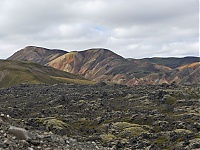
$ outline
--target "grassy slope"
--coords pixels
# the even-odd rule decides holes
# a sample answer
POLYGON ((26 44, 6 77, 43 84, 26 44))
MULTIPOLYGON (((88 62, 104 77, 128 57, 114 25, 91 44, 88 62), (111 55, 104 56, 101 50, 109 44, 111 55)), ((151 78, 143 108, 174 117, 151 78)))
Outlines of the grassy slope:
POLYGON ((39 65, 39 64, 25 62, 13 61, 4 60, 0 60, 0 88, 4 87, 8 87, 13 85, 22 83, 37 84, 43 83, 46 84, 65 83, 71 83, 90 84, 95 83, 77 75, 75 75, 62 71, 49 67, 39 65))

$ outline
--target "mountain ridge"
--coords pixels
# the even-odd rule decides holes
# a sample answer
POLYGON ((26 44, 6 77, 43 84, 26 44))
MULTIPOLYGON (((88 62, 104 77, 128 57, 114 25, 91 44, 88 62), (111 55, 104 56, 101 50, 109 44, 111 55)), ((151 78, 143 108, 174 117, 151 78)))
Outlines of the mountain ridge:
POLYGON ((67 53, 67 52, 63 50, 53 49, 49 49, 40 47, 32 46, 26 46, 26 47, 18 51, 13 55, 8 58, 8 60, 16 60, 29 61, 37 63, 44 65, 45 64, 49 61, 54 59, 66 53, 67 53))
MULTIPOLYGON (((191 57, 177 58, 173 57, 167 58, 155 58, 133 59, 127 59, 115 53, 110 50, 102 48, 94 49, 90 49, 81 51, 63 52, 57 51, 53 54, 49 54, 50 49, 39 48, 37 46, 35 49, 39 49, 42 51, 46 51, 47 55, 40 56, 34 55, 30 53, 25 55, 27 59, 26 60, 27 61, 35 62, 44 65, 53 67, 57 69, 66 71, 74 74, 78 74, 90 80, 97 82, 108 82, 129 85, 129 86, 141 84, 160 84, 165 83, 169 84, 175 82, 184 84, 186 81, 185 79, 194 71, 189 67, 192 63, 199 62, 199 57, 191 57), (184 65, 183 70, 177 69, 184 65), (53 57, 54 54, 57 57, 53 57), (49 55, 51 57, 45 57, 49 55)), ((17 52, 19 56, 21 51, 21 57, 15 57, 16 53, 7 59, 24 60, 24 56, 23 51, 28 51, 29 47, 27 47, 17 52)), ((191 83, 192 84, 196 83, 200 84, 199 78, 195 74, 194 79, 187 80, 187 84, 191 83)), ((198 74, 199 63, 198 63, 195 68, 198 74)), ((30 46, 30 49, 34 49, 35 48, 30 46)))
MULTIPOLYGON (((147 62, 154 63, 167 66, 173 69, 174 69, 182 65, 195 62, 199 62, 200 60, 200 58, 199 57, 191 56, 187 56, 185 57, 181 57, 183 58, 177 57, 154 57, 150 58, 134 59, 134 60, 143 62, 147 62)), ((132 59, 131 57, 130 60, 132 59)))

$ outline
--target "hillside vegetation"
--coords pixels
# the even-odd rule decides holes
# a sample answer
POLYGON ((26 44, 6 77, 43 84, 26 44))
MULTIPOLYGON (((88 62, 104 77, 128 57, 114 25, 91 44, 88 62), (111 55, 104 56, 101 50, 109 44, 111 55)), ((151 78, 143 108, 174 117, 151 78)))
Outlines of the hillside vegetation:
POLYGON ((36 84, 47 84, 66 83, 75 83, 86 84, 90 84, 94 83, 80 76, 69 73, 46 66, 44 66, 34 63, 17 61, 5 60, 0 60, 0 88, 4 87, 8 87, 14 85, 23 83, 36 84))

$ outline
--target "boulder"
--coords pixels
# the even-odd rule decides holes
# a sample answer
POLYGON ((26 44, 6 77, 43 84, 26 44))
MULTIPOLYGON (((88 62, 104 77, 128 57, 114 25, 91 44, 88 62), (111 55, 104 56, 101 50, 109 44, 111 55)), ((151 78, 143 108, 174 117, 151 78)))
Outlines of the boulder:
POLYGON ((17 139, 21 140, 25 140, 28 141, 26 140, 31 139, 31 135, 28 131, 23 128, 16 127, 14 126, 10 126, 10 129, 9 127, 8 132, 14 135, 14 137, 15 135, 17 139))

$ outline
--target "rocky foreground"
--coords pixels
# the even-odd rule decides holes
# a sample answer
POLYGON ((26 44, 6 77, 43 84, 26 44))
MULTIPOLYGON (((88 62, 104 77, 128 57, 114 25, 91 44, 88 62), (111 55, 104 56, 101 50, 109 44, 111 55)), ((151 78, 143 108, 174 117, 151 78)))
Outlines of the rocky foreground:
POLYGON ((149 85, 129 87, 122 85, 108 85, 104 83, 93 85, 57 84, 55 85, 34 85, 22 84, 8 88, 0 89, 0 149, 27 149, 31 150, 40 149, 68 149, 72 150, 119 149, 147 149, 151 150, 158 149, 178 149, 183 150, 196 149, 200 149, 200 85, 184 86, 178 86, 174 84, 170 85, 149 85))

